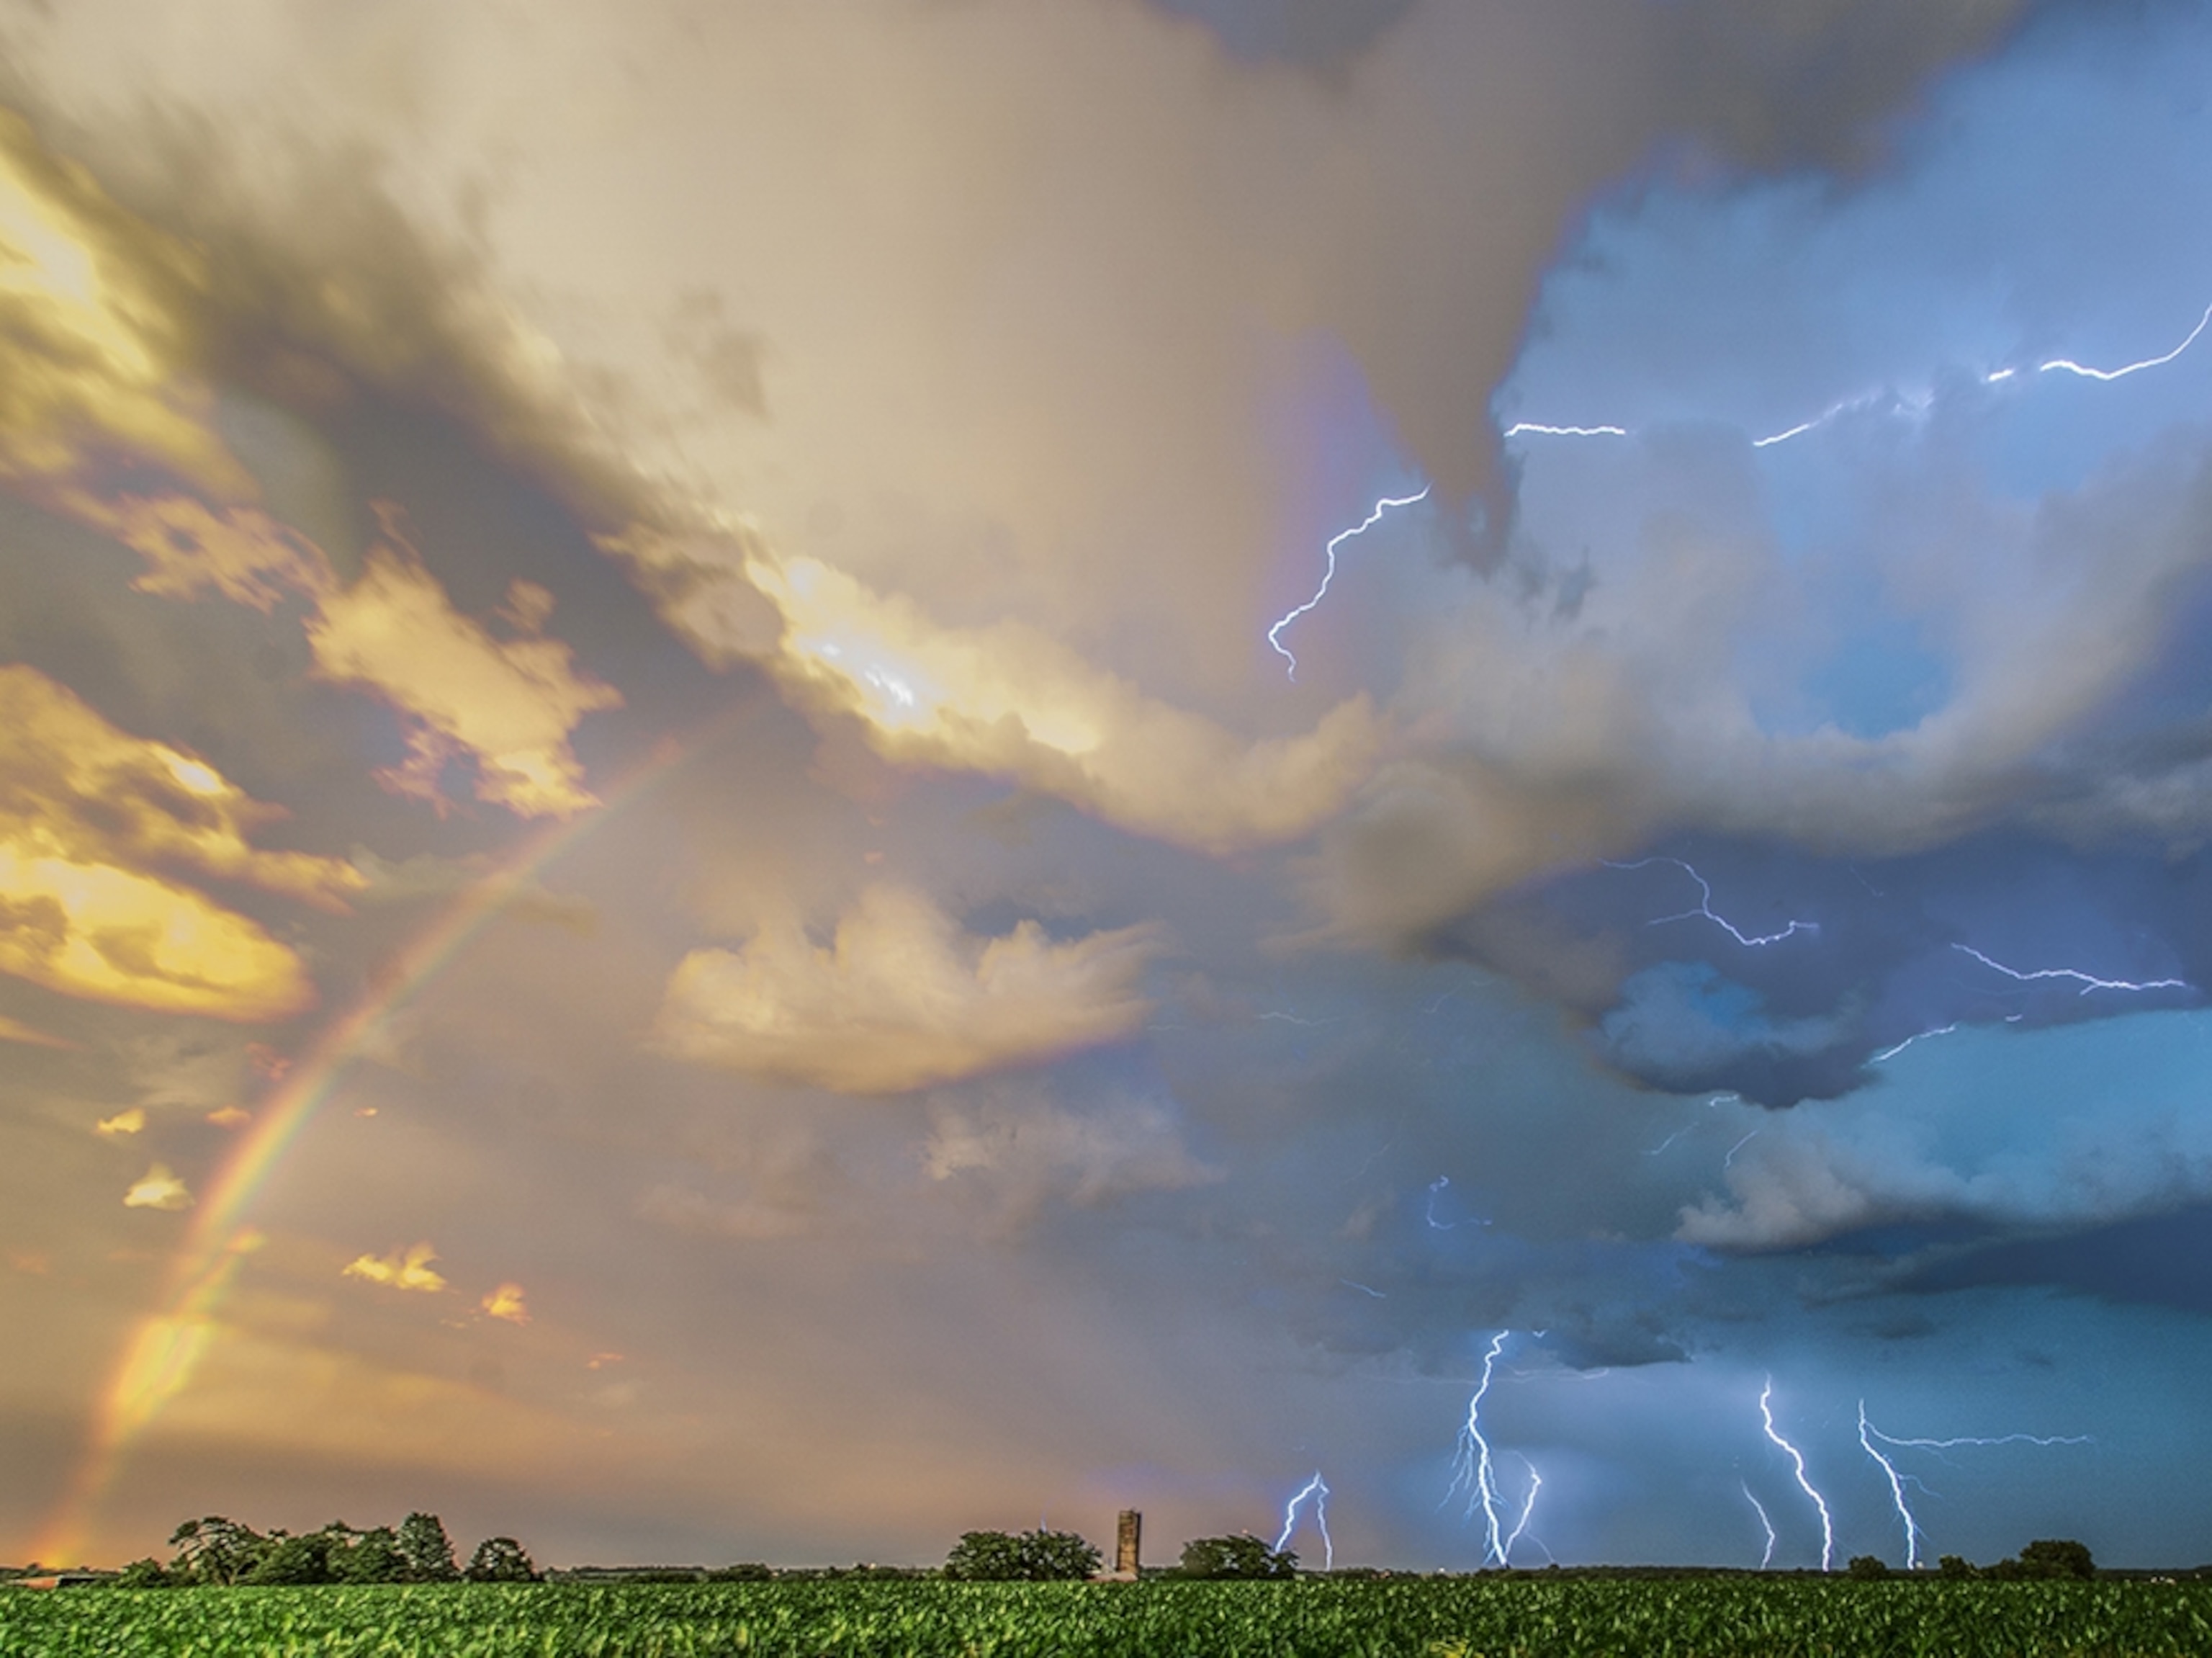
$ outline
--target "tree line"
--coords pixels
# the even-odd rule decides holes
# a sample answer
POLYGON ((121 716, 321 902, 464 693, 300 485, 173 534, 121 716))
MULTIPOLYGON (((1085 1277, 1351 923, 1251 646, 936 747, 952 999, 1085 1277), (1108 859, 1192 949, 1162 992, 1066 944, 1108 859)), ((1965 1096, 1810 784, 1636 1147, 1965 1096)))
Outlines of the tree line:
MULTIPOLYGON (((1074 1581, 1095 1576, 1103 1559, 1100 1551, 1077 1533, 1041 1528, 1024 1533, 976 1530, 963 1533, 948 1557, 942 1573, 947 1578, 969 1581, 1074 1581)), ((1248 1533, 1234 1536, 1205 1538, 1187 1542, 1173 1576, 1198 1579, 1285 1579, 1296 1576, 1297 1556, 1294 1551, 1273 1549, 1248 1533)))
POLYGON ((363 1529, 335 1521, 316 1531, 296 1535, 279 1527, 264 1534, 222 1515, 212 1515, 182 1522, 167 1539, 176 1551, 167 1564, 149 1556, 125 1567, 116 1580, 118 1587, 357 1584, 536 1581, 539 1575, 526 1550, 513 1538, 495 1536, 477 1545, 465 1567, 457 1564, 453 1545, 437 1515, 416 1510, 395 1528, 386 1525, 363 1529))

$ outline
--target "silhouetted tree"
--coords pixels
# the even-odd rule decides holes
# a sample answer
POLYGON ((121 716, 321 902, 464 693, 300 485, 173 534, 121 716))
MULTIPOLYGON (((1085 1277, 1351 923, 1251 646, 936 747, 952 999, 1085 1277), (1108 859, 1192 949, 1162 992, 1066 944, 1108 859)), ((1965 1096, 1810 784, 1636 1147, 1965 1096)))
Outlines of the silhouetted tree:
POLYGON ((480 1543, 472 1553, 465 1574, 468 1581, 482 1582, 523 1582, 537 1581, 538 1573, 531 1558, 514 1539, 497 1536, 480 1543))
POLYGON ((191 1582, 229 1585, 241 1581, 255 1566, 270 1541, 250 1528, 218 1515, 181 1523, 167 1540, 179 1550, 169 1568, 173 1575, 191 1582))
POLYGON ((1939 1576, 1949 1579, 1971 1579, 1980 1575, 1978 1568, 1964 1557, 1955 1555, 1941 1556, 1938 1564, 1939 1576))
POLYGON ((2047 1539, 2033 1541, 2020 1552, 2021 1575, 2030 1578, 2087 1580, 2094 1578, 2095 1570, 2090 1549, 2076 1540, 2047 1539))
POLYGON ((1249 1533, 1234 1536, 1202 1539, 1185 1543, 1178 1570, 1183 1577, 1210 1579, 1287 1579, 1296 1576, 1297 1554, 1291 1551, 1274 1551, 1249 1533))
POLYGON ((455 1564, 453 1545, 438 1515, 417 1510, 408 1515, 398 1529, 396 1539, 397 1550, 402 1560, 407 1582, 452 1581, 460 1576, 455 1564))
POLYGON ((1101 1552, 1077 1533, 1042 1528, 1019 1534, 983 1531, 964 1533, 946 1560, 945 1576, 970 1581, 1051 1581, 1085 1579, 1097 1572, 1102 1559, 1101 1552))
POLYGON ((1851 1557, 1847 1565, 1847 1574, 1850 1578, 1863 1580, 1885 1578, 1890 1570, 1886 1563, 1878 1557, 1870 1554, 1851 1557))
POLYGON ((116 1587, 136 1589, 170 1587, 174 1581, 168 1570, 156 1559, 148 1557, 131 1563, 121 1569, 115 1581, 116 1587))

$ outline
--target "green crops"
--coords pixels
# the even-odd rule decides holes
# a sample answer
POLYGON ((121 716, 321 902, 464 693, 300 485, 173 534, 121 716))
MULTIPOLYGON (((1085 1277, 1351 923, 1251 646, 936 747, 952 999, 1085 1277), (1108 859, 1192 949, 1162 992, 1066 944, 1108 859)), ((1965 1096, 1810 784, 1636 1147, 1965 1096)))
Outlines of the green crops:
POLYGON ((0 1591, 0 1653, 10 1658, 719 1658, 720 1655, 870 1658, 2060 1658, 2212 1653, 2212 1585, 2128 1582, 2010 1584, 1927 1581, 1409 1579, 1380 1581, 1112 1585, 817 1582, 604 1587, 566 1585, 152 1590, 0 1591))

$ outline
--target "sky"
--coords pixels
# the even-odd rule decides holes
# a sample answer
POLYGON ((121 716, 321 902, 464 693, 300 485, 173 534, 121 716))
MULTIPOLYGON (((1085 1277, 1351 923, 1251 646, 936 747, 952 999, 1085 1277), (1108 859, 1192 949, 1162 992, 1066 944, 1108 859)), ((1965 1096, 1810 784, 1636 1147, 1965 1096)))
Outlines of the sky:
POLYGON ((1339 1565, 1990 1561, 2059 1535, 2118 1565, 2211 1561, 2212 1082, 2212 15, 2165 0, 859 0, 847 6, 349 3, 0 3, 0 1560, 118 1564, 206 1513, 295 1530, 438 1511, 459 1540, 513 1534, 543 1563, 938 1562, 963 1530, 1146 1523, 1147 1560, 1243 1529, 1339 1565))

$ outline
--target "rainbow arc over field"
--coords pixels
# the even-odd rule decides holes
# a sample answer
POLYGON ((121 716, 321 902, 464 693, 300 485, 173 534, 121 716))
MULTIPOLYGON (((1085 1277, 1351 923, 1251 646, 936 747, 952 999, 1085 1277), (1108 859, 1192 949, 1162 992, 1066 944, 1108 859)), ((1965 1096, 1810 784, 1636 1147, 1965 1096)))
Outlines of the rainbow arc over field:
POLYGON ((349 1007, 322 1028, 264 1098, 252 1124, 206 1188, 185 1237, 171 1260, 157 1307, 136 1325, 97 1402, 78 1463, 33 1545, 35 1558, 48 1563, 67 1560, 84 1545, 100 1500, 114 1482, 135 1440, 186 1386, 216 1330, 216 1316, 242 1264, 264 1240, 247 1218, 252 1206, 354 1060, 366 1050, 390 1017, 428 984, 551 863, 636 801, 678 764, 702 751, 728 724, 724 715, 682 738, 665 739, 649 758, 608 790, 601 806, 532 835, 499 867, 467 887, 383 966, 349 1007))

